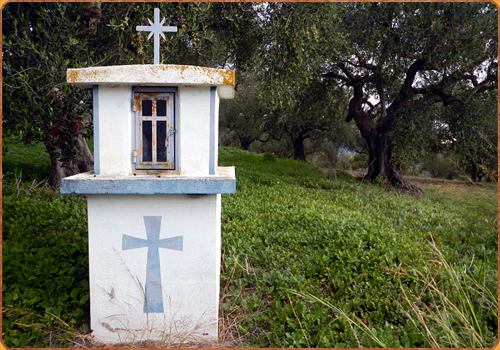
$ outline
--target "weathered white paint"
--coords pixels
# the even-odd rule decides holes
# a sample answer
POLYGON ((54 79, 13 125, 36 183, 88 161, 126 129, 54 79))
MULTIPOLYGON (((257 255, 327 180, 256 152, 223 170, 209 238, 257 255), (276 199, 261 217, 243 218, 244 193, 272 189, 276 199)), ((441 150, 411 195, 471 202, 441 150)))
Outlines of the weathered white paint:
POLYGON ((99 133, 99 167, 101 175, 113 175, 130 174, 132 166, 131 160, 132 136, 132 125, 131 121, 133 118, 131 107, 131 86, 107 86, 98 89, 99 99, 99 125, 97 129, 99 133))
POLYGON ((196 199, 186 195, 88 195, 91 310, 91 328, 96 339, 109 343, 150 339, 162 340, 168 337, 190 332, 199 339, 212 340, 218 338, 218 313, 220 257, 220 195, 210 195, 196 199), (160 238, 183 235, 183 252, 160 248, 160 258, 164 308, 164 314, 144 314, 144 288, 146 272, 147 247, 122 251, 122 240, 123 234, 146 239, 143 216, 162 216, 160 238))
POLYGON ((179 162, 182 175, 203 176, 209 174, 210 136, 210 86, 205 86, 201 87, 195 86, 181 86, 179 89, 179 114, 178 121, 179 162))
POLYGON ((94 67, 72 69, 68 69, 67 74, 67 82, 76 85, 84 87, 90 87, 94 84, 103 85, 136 85, 159 86, 196 85, 207 85, 217 86, 220 98, 225 99, 234 97, 235 76, 233 70, 227 70, 193 66, 181 65, 123 65, 118 66, 94 67))

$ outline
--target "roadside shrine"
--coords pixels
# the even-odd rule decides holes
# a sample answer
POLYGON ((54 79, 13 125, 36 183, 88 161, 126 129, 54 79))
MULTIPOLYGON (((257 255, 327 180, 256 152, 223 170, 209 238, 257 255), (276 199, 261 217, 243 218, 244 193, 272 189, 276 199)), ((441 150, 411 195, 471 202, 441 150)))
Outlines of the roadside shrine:
POLYGON ((94 171, 65 178, 62 182, 61 193, 87 194, 88 205, 91 328, 96 339, 108 343, 148 340, 164 340, 176 335, 187 334, 202 340, 216 340, 218 335, 219 279, 220 267, 221 193, 236 193, 235 167, 218 167, 218 113, 219 99, 234 98, 234 71, 190 66, 159 64, 159 37, 165 30, 176 31, 159 21, 159 10, 155 8, 155 22, 136 28, 155 37, 155 64, 67 69, 67 82, 85 88, 93 88, 94 144, 94 171))

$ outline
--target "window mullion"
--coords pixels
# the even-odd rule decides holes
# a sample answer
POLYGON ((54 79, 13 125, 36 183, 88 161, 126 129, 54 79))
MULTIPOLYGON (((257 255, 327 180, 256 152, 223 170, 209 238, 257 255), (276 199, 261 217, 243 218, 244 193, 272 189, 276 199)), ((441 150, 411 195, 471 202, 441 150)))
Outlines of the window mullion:
POLYGON ((152 156, 152 161, 155 165, 157 162, 157 141, 158 143, 157 136, 157 119, 156 115, 153 115, 152 120, 152 152, 153 158, 152 156))

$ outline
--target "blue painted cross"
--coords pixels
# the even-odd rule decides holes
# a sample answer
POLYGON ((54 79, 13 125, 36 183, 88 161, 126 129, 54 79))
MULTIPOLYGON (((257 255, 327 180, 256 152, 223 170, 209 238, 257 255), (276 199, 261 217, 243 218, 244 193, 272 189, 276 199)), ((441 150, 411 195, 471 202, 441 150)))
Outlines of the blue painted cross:
POLYGON ((154 63, 155 65, 159 64, 160 58, 160 41, 159 37, 160 35, 165 39, 163 32, 177 32, 177 27, 171 26, 162 26, 165 21, 164 17, 160 23, 160 12, 159 8, 154 8, 154 23, 149 20, 150 26, 136 26, 136 31, 146 31, 150 32, 148 37, 148 41, 154 34, 154 63))
POLYGON ((144 216, 144 221, 147 235, 147 239, 143 239, 123 234, 122 240, 122 250, 126 250, 144 247, 148 247, 147 264, 145 290, 145 296, 144 313, 164 313, 163 304, 159 252, 159 248, 172 249, 172 250, 183 251, 183 236, 178 236, 164 239, 160 239, 161 216, 144 216))

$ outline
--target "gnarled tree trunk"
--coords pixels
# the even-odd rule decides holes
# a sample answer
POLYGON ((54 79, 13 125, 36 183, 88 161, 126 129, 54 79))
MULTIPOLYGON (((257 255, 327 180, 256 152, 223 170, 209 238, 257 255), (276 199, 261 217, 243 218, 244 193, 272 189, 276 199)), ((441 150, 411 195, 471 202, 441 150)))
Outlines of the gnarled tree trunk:
POLYGON ((380 175, 393 185, 419 193, 423 191, 420 188, 410 183, 404 179, 402 174, 396 165, 392 162, 392 137, 374 131, 371 137, 367 140, 369 152, 368 171, 367 178, 373 181, 380 175))
POLYGON ((242 150, 249 150, 249 146, 256 140, 250 136, 240 135, 239 139, 240 141, 240 146, 242 150))
POLYGON ((77 145, 76 143, 77 153, 68 163, 64 164, 59 160, 59 156, 62 152, 61 147, 50 143, 52 141, 46 141, 44 142, 48 150, 53 149, 49 152, 51 160, 51 173, 49 181, 52 188, 58 190, 61 184, 61 180, 66 177, 93 170, 94 168, 94 162, 93 157, 83 136, 80 133, 77 137, 77 145))
POLYGON ((304 138, 299 136, 295 137, 292 137, 292 142, 294 149, 294 158, 295 160, 306 161, 306 159, 304 147, 304 138))
POLYGON ((402 188, 418 194, 423 193, 422 189, 404 179, 402 174, 398 167, 394 163, 392 159, 392 142, 393 140, 389 133, 385 134, 380 132, 378 128, 373 128, 369 133, 365 132, 363 136, 367 142, 369 154, 368 169, 366 177, 372 181, 376 179, 379 176, 383 176, 388 182, 397 187, 401 187, 402 188))
POLYGON ((349 104, 349 111, 345 121, 354 120, 362 136, 367 143, 369 154, 368 169, 367 178, 373 181, 380 175, 393 185, 398 186, 402 188, 418 194, 423 193, 421 188, 412 184, 404 179, 399 169, 394 163, 392 159, 392 144, 393 140, 392 135, 393 126, 391 121, 393 120, 392 116, 386 112, 380 122, 373 126, 369 115, 364 111, 363 106, 366 101, 363 94, 363 81, 355 81, 353 85, 354 89, 354 94, 349 104))

